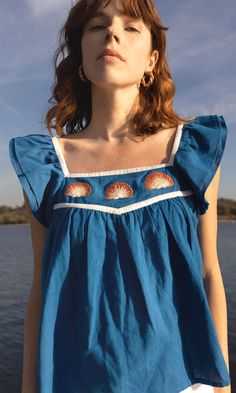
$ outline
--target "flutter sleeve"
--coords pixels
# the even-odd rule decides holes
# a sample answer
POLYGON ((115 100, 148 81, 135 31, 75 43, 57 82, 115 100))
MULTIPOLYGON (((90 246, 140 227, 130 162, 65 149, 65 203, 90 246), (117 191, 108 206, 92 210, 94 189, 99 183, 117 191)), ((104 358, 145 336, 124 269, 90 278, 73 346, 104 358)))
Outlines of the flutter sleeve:
POLYGON ((207 115, 196 117, 194 120, 188 123, 184 124, 178 150, 175 157, 174 163, 178 168, 192 189, 196 198, 197 212, 201 215, 205 213, 209 206, 209 203, 205 197, 205 193, 215 174, 220 164, 223 154, 225 148, 228 131, 224 117, 220 115, 207 115))
POLYGON ((51 204, 50 200, 52 192, 52 184, 53 166, 56 159, 52 146, 50 135, 36 134, 29 134, 29 135, 12 138, 9 142, 9 153, 12 165, 24 191, 27 195, 32 213, 43 226, 48 227, 50 214, 49 208, 51 204))

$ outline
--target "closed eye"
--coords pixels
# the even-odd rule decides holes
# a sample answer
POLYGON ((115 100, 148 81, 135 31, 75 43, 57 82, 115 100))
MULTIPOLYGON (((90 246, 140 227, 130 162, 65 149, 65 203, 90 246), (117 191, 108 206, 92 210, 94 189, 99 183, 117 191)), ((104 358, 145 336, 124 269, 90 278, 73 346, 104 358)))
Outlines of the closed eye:
MULTIPOLYGON (((93 27, 89 30, 93 30, 99 28, 104 28, 107 26, 101 25, 97 25, 93 27)), ((139 32, 135 27, 129 26, 131 27, 127 27, 127 29, 133 29, 133 31, 139 32)))
POLYGON ((101 25, 97 25, 93 27, 89 30, 91 30, 101 27, 106 27, 101 25))
POLYGON ((136 28, 131 26, 132 27, 128 27, 128 29, 134 29, 134 31, 139 32, 136 28))

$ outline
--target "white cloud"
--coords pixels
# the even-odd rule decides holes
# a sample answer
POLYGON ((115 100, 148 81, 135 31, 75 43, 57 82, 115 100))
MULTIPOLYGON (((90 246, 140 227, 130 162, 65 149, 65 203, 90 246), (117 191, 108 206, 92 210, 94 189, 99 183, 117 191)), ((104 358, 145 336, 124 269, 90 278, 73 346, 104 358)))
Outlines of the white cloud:
POLYGON ((34 17, 35 16, 36 17, 48 14, 52 11, 56 12, 54 11, 60 10, 64 8, 68 8, 68 5, 72 6, 72 0, 25 0, 29 7, 34 17))
MULTIPOLYGON (((15 86, 18 82, 19 83, 34 81, 37 81, 48 80, 48 74, 45 73, 47 72, 41 72, 38 70, 25 73, 24 74, 17 71, 17 67, 11 71, 4 74, 0 74, 0 86, 9 85, 15 86)), ((0 102, 0 107, 1 105, 1 100, 0 102)))
POLYGON ((236 92, 232 91, 233 92, 230 92, 223 89, 222 93, 218 95, 218 98, 215 98, 212 107, 213 112, 216 113, 222 114, 226 116, 230 119, 230 122, 235 122, 236 124, 236 109, 235 111, 236 105, 236 92))
POLYGON ((216 114, 226 116, 230 123, 236 123, 236 91, 232 89, 232 90, 229 89, 227 84, 221 83, 216 83, 214 79, 208 79, 204 80, 196 86, 194 86, 186 93, 183 91, 179 94, 177 102, 178 104, 178 108, 187 108, 184 112, 184 116, 195 115, 199 115, 216 114))
POLYGON ((19 115, 20 112, 13 105, 9 104, 6 100, 0 99, 0 110, 6 112, 7 112, 14 115, 19 115))
MULTIPOLYGON (((200 12, 190 18, 188 13, 182 13, 176 16, 174 20, 168 36, 168 53, 174 54, 172 62, 174 68, 187 67, 196 61, 205 64, 216 60, 218 65, 228 59, 232 59, 232 48, 234 47, 236 39, 236 31, 232 31, 232 29, 227 30, 226 25, 217 24, 214 18, 210 18, 208 14, 201 15, 200 12)), ((194 9, 193 7, 191 14, 194 14, 194 9)))
POLYGON ((182 2, 175 13, 170 18, 170 23, 166 23, 170 28, 167 34, 167 53, 169 62, 177 87, 177 92, 176 103, 178 107, 178 112, 185 116, 211 114, 221 114, 226 116, 227 120, 231 123, 236 122, 236 84, 234 76, 234 70, 236 66, 236 53, 232 50, 235 46, 236 37, 235 22, 236 7, 232 0, 227 0, 227 6, 223 11, 219 0, 215 0, 213 8, 211 0, 207 3, 202 0, 197 0, 193 2, 182 2))

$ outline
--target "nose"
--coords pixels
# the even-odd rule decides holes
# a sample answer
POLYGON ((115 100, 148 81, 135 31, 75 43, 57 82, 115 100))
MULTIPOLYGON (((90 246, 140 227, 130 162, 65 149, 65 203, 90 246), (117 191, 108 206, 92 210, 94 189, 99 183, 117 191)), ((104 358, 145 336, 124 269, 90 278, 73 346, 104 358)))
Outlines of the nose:
POLYGON ((107 38, 108 40, 114 37, 116 41, 120 39, 119 38, 118 33, 117 33, 115 28, 113 27, 115 26, 109 26, 107 30, 107 38))

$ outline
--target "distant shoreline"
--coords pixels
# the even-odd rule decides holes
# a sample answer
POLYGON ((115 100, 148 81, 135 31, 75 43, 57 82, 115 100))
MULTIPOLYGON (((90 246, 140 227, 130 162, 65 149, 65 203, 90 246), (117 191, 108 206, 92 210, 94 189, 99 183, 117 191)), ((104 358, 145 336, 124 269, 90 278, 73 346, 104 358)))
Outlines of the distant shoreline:
MULTIPOLYGON (((21 222, 15 221, 15 223, 12 219, 10 222, 0 222, 0 226, 3 225, 16 225, 29 226, 30 224, 30 222, 29 221, 21 222)), ((235 218, 229 217, 225 217, 226 216, 222 217, 218 217, 218 222, 226 223, 227 222, 236 223, 236 216, 235 218)))
POLYGON ((218 216, 218 221, 224 222, 233 221, 231 222, 236 222, 236 216, 227 216, 229 217, 225 216, 218 216))
MULTIPOLYGON (((17 206, 13 207, 5 205, 0 205, 0 225, 14 225, 18 224, 25 225, 29 225, 30 223, 28 212, 23 202, 22 206, 17 206)), ((218 198, 217 202, 217 206, 218 222, 232 222, 232 223, 236 222, 236 200, 227 198, 218 198)))

